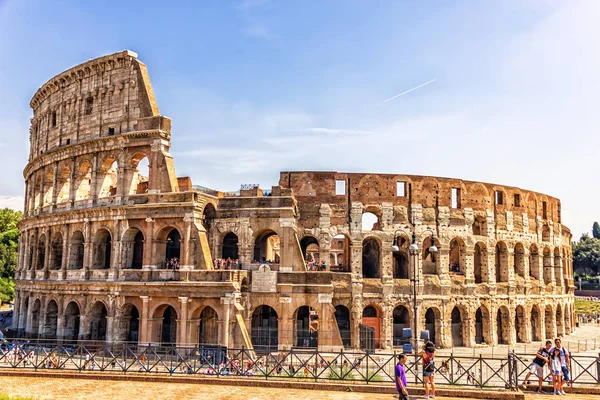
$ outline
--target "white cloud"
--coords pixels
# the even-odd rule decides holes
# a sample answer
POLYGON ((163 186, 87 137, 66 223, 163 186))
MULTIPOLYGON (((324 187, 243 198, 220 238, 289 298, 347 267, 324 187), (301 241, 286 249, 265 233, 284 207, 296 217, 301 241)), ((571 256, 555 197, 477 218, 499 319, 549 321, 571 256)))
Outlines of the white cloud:
POLYGON ((20 196, 0 196, 0 208, 9 208, 15 210, 22 211, 24 206, 24 197, 20 196))

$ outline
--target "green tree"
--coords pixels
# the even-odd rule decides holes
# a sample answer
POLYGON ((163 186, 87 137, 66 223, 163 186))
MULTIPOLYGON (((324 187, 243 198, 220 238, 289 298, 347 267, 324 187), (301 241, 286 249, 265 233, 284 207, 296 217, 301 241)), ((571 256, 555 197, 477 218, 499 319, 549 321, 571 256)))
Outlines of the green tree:
POLYGON ((16 224, 22 219, 22 213, 6 208, 0 210, 0 300, 3 302, 11 301, 14 297, 14 284, 13 277, 17 265, 18 245, 18 240, 19 232, 16 224))
POLYGON ((581 273, 595 275, 600 273, 600 239, 592 238, 586 233, 584 233, 578 242, 574 242, 573 247, 573 265, 574 269, 581 273))
POLYGON ((598 222, 594 222, 592 230, 593 238, 598 239, 600 239, 600 225, 598 222))

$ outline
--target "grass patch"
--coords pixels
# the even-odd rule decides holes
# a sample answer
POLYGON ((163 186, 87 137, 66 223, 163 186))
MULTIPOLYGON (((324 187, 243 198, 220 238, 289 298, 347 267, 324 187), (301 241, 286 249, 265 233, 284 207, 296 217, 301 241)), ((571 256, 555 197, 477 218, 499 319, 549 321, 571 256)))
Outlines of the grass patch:
POLYGON ((373 382, 383 382, 384 379, 383 378, 379 373, 373 372, 369 372, 367 375, 368 381, 373 382))
POLYGON ((575 300, 574 309, 575 307, 575 313, 594 314, 600 312, 600 302, 596 302, 583 300, 575 300))
POLYGON ((330 366, 329 371, 327 375, 327 379, 336 380, 354 380, 357 378, 354 374, 354 370, 351 370, 351 366, 345 366, 341 368, 337 367, 330 366))

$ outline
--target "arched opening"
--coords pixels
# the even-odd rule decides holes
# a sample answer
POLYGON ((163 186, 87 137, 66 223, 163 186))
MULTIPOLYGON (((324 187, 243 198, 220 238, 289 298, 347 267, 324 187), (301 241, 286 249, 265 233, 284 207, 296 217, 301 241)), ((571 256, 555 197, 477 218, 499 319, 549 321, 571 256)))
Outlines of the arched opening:
POLYGON ((218 336, 218 317, 216 311, 212 307, 206 306, 200 314, 198 331, 199 333, 198 344, 203 345, 215 345, 219 343, 218 336))
POLYGON ((541 315, 539 309, 537 305, 533 305, 531 311, 530 320, 532 336, 532 341, 541 341, 542 337, 541 320, 540 321, 541 315))
POLYGON ((131 265, 131 269, 141 269, 143 265, 143 257, 144 241, 144 237, 141 231, 138 231, 134 237, 133 250, 133 255, 131 265))
POLYGON ((381 230, 379 218, 378 216, 371 212, 364 212, 362 215, 362 221, 361 219, 362 227, 362 231, 366 231, 381 230))
POLYGON ((311 236, 306 236, 301 239, 300 243, 301 249, 305 262, 309 263, 310 262, 320 262, 319 251, 319 245, 318 241, 315 237, 311 236))
POLYGON ((562 312, 562 308, 560 304, 557 304, 556 309, 556 321, 557 335, 560 336, 564 336, 565 332, 564 327, 564 321, 562 312))
POLYGON ((488 231, 487 226, 487 222, 486 217, 478 215, 474 219, 474 221, 472 227, 473 235, 483 236, 487 236, 488 231))
POLYGON ((124 268, 135 269, 142 269, 143 265, 144 249, 144 235, 138 228, 129 228, 124 234, 121 242, 123 258, 123 264, 124 268))
POLYGON ((223 238, 222 257, 223 259, 228 260, 226 259, 236 260, 239 258, 238 247, 238 236, 232 232, 228 232, 223 238))
POLYGON ((77 303, 72 301, 67 306, 65 310, 64 323, 64 340, 73 342, 77 340, 79 336, 80 326, 80 309, 77 303))
POLYGON ((545 319, 545 334, 546 338, 553 338, 555 335, 556 330, 555 315, 552 309, 551 305, 546 305, 545 312, 544 321, 545 319))
POLYGON ((509 344, 510 340, 509 312, 506 307, 503 306, 498 309, 497 314, 496 323, 497 321, 497 330, 498 344, 509 344))
POLYGON ((40 315, 41 313, 41 303, 39 299, 36 299, 33 304, 31 311, 31 325, 28 327, 30 335, 36 338, 39 336, 40 315))
POLYGON ((126 171, 126 187, 129 195, 140 194, 144 194, 148 192, 149 178, 149 162, 144 153, 138 153, 133 156, 128 163, 129 167, 128 171, 126 171))
POLYGON ((54 193, 53 185, 54 179, 54 174, 52 170, 48 170, 45 178, 43 192, 43 206, 49 205, 52 204, 53 197, 54 193))
POLYGON ((488 309, 482 305, 477 309, 475 317, 475 340, 476 344, 492 344, 490 328, 490 317, 488 309))
POLYGON ((176 335, 177 333, 177 314, 175 310, 172 306, 167 306, 164 310, 162 317, 162 321, 160 333, 161 333, 161 340, 160 340, 162 344, 172 344, 176 343, 177 339, 176 335))
POLYGON ((116 195, 117 194, 118 176, 118 165, 115 157, 108 157, 101 163, 97 179, 97 189, 96 193, 98 198, 103 198, 116 195))
POLYGON ((107 309, 103 302, 97 301, 91 309, 89 317, 90 329, 90 340, 100 341, 104 341, 106 338, 107 316, 107 309))
POLYGON ((336 249, 336 257, 337 265, 332 269, 336 271, 343 272, 350 272, 351 268, 351 263, 352 243, 349 237, 344 234, 339 234, 334 236, 331 243, 331 250, 336 249))
POLYGON ((372 306, 368 306, 363 309, 362 318, 362 324, 369 327, 374 329, 375 345, 376 348, 380 348, 381 344, 380 336, 381 326, 381 320, 379 311, 376 307, 372 306))
POLYGON ((525 278, 525 254, 523 245, 520 243, 516 243, 514 250, 514 265, 515 275, 520 277, 525 278))
POLYGON ((181 238, 180 234, 178 230, 173 228, 168 234, 166 239, 165 252, 165 261, 167 262, 172 261, 178 264, 180 259, 180 247, 181 243, 180 242, 181 238))
MULTIPOLYGON (((423 240, 422 245, 422 268, 423 274, 438 274, 439 269, 440 265, 440 257, 435 253, 430 252, 430 248, 432 245, 432 239, 430 235, 423 240)), ((439 241, 436 238, 433 242, 438 249, 442 248, 441 247, 439 241)))
POLYGON ((362 247, 362 270, 363 278, 380 278, 380 249, 379 242, 374 238, 371 237, 364 239, 362 247))
POLYGON ((409 315, 408 309, 403 306, 396 306, 393 311, 393 346, 396 347, 403 345, 403 330, 406 328, 410 328, 409 315))
POLYGON ((436 308, 428 308, 425 313, 425 327, 429 334, 430 341, 436 344, 438 339, 437 336, 437 332, 441 332, 441 316, 440 311, 436 308))
POLYGON ((335 316, 339 332, 341 337, 342 343, 344 347, 351 347, 351 336, 350 317, 350 313, 348 308, 342 305, 335 306, 335 316))
POLYGON ((280 260, 280 239, 276 232, 270 230, 266 230, 256 236, 254 250, 254 262, 279 264, 280 260))
POLYGON ((525 316, 525 312, 523 307, 519 305, 515 309, 515 317, 516 339, 517 343, 527 343, 527 329, 525 316))
POLYGON ((57 303, 52 299, 48 304, 46 308, 46 314, 44 319, 43 336, 46 339, 56 339, 57 337, 58 308, 57 303))
POLYGON ((549 248, 548 247, 544 247, 543 252, 543 265, 544 283, 547 285, 552 283, 553 273, 553 264, 552 255, 549 248))
POLYGON ((57 190, 56 203, 60 204, 69 202, 70 198, 70 191, 71 173, 69 167, 65 165, 59 168, 57 178, 57 190))
POLYGON ((486 247, 483 243, 479 242, 475 244, 474 253, 474 277, 476 285, 477 284, 489 281, 488 280, 487 257, 487 251, 486 247))
POLYGON ((42 180, 41 175, 37 175, 36 179, 35 177, 35 182, 33 190, 34 195, 33 198, 34 205, 34 209, 36 209, 42 205, 43 199, 43 191, 42 180))
POLYGON ((539 257, 538 249, 536 245, 532 244, 530 248, 529 254, 530 276, 537 280, 540 280, 539 257))
POLYGON ((119 333, 119 337, 128 342, 138 342, 139 337, 139 333, 140 317, 137 307, 132 304, 124 304, 121 316, 121 323, 119 333))
POLYGON ((92 169, 91 164, 87 161, 83 161, 79 166, 77 173, 75 185, 75 200, 77 201, 89 199, 91 192, 91 175, 92 169))
POLYGON ((505 243, 501 241, 496 244, 495 251, 495 262, 496 282, 508 282, 508 266, 507 247, 505 243))
POLYGON ((94 258, 93 269, 109 269, 111 265, 112 245, 112 240, 111 235, 109 231, 105 229, 99 229, 95 235, 94 246, 94 258))
POLYGON ((393 259, 393 277, 396 279, 409 279, 409 269, 408 252, 409 240, 405 236, 401 236, 397 238, 397 246, 399 247, 399 251, 392 251, 393 259))
POLYGON ((255 350, 264 351, 270 351, 277 350, 278 346, 278 315, 274 309, 266 305, 261 305, 255 309, 252 315, 251 330, 251 340, 255 350))
POLYGON ((318 348, 318 320, 319 318, 316 310, 308 306, 301 306, 296 311, 296 346, 301 347, 314 348, 318 348))
POLYGON ((548 225, 544 224, 542 228, 542 241, 547 242, 551 241, 550 240, 550 229, 548 225))
POLYGON ((44 268, 45 266, 46 244, 46 236, 45 234, 41 234, 38 239, 37 252, 37 258, 36 269, 40 270, 44 268))
POLYGON ((217 215, 216 209, 213 204, 209 203, 207 203, 203 211, 203 224, 207 232, 210 233, 212 224, 215 220, 217 215))
POLYGON ((466 259, 465 244, 463 240, 459 238, 454 238, 450 243, 450 250, 449 254, 450 262, 449 268, 450 272, 452 272, 464 275, 466 268, 466 259))
POLYGON ((62 233, 58 232, 52 236, 51 253, 50 269, 54 270, 58 270, 62 267, 63 253, 63 242, 62 233))
POLYGON ((453 347, 460 347, 464 346, 463 335, 463 328, 461 311, 458 307, 454 307, 451 314, 451 329, 452 335, 453 347))
POLYGON ((84 237, 82 231, 75 231, 71 238, 70 254, 69 261, 69 269, 72 270, 83 269, 84 253, 84 237))

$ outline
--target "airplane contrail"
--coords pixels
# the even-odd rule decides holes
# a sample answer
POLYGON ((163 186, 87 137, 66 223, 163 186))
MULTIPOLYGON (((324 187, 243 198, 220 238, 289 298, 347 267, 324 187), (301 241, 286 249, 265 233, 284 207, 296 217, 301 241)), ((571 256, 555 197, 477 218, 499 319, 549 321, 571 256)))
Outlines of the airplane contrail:
POLYGON ((381 104, 385 103, 402 96, 413 91, 425 86, 436 81, 436 78, 435 78, 431 80, 415 87, 403 92, 385 100, 380 103, 381 104))

